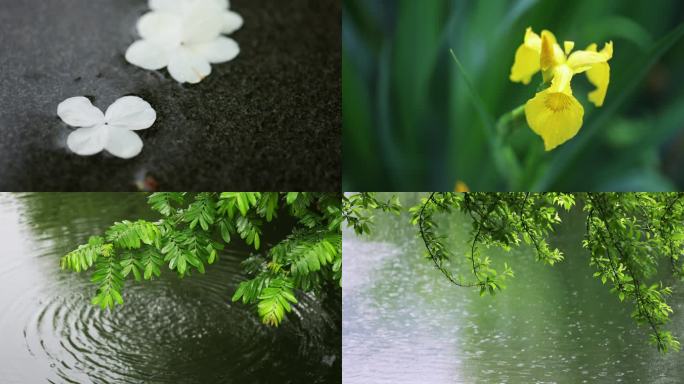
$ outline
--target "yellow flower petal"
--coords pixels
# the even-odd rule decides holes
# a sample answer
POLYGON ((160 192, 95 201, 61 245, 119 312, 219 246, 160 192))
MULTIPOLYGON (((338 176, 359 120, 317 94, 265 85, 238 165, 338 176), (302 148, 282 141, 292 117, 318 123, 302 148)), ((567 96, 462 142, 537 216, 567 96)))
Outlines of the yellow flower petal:
POLYGON ((575 51, 568 57, 567 64, 573 69, 574 73, 580 73, 588 70, 593 66, 600 63, 604 63, 611 59, 613 53, 612 46, 612 42, 606 43, 606 44, 601 52, 596 52, 596 45, 594 44, 590 45, 586 50, 575 51))
POLYGON ((514 82, 521 82, 524 84, 529 84, 533 75, 537 73, 540 69, 540 64, 541 40, 539 36, 531 30, 533 28, 527 28, 523 44, 516 51, 514 64, 511 69, 510 80, 514 82))
POLYGON ((602 54, 606 55, 608 59, 611 59, 613 55, 613 43, 614 42, 610 41, 606 43, 605 43, 604 47, 601 51, 602 54))
POLYGON ((549 88, 549 92, 560 92, 572 95, 570 83, 573 76, 573 73, 569 66, 564 64, 562 64, 553 68, 553 77, 549 88))
POLYGON ((555 37, 550 31, 544 30, 541 35, 541 45, 540 66, 543 72, 544 81, 547 82, 553 76, 553 68, 558 65, 564 63, 566 59, 564 54, 555 37))
POLYGON ((536 49, 539 53, 541 50, 541 39, 538 34, 535 33, 531 27, 527 27, 524 39, 524 44, 536 49))
POLYGON ((548 31, 543 31, 542 33, 541 58, 541 68, 545 70, 551 68, 555 64, 554 61, 553 46, 555 43, 555 37, 550 33, 545 33, 548 31))
POLYGON ((606 94, 610 79, 610 66, 606 63, 599 63, 591 68, 586 73, 589 80, 596 88, 596 89, 588 94, 588 99, 598 107, 602 107, 606 94))
POLYGON ((569 55, 572 50, 574 47, 575 43, 572 41, 564 41, 564 49, 565 55, 569 55))
POLYGON ((550 151, 575 136, 578 132, 582 125, 584 110, 580 103, 572 96, 566 93, 558 92, 551 92, 547 89, 536 94, 534 98, 530 99, 525 106, 525 113, 528 124, 533 131, 542 137, 546 151, 550 151))
MULTIPOLYGON (((589 80, 596 88, 594 91, 590 92, 588 96, 589 100, 599 108, 603 105, 610 79, 610 68, 608 63, 599 63, 592 66, 586 73, 589 80)), ((612 58, 613 50, 612 42, 607 42, 600 53, 609 58, 612 58)), ((597 44, 590 44, 586 50, 592 52, 596 52, 597 48, 597 44)))

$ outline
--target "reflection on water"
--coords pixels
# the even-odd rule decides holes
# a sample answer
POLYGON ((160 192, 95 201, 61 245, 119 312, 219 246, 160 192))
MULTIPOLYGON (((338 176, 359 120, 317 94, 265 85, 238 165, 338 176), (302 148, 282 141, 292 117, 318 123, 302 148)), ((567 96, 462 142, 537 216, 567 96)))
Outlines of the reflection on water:
POLYGON ((334 304, 323 304, 311 297, 301 297, 301 307, 278 329, 271 329, 261 325, 252 308, 229 303, 230 296, 243 277, 239 264, 246 254, 246 248, 236 248, 225 253, 219 263, 207 269, 206 275, 179 280, 169 272, 158 281, 140 283, 128 282, 124 294, 125 305, 111 312, 103 311, 89 303, 94 291, 86 276, 60 271, 58 258, 94 234, 102 233, 115 220, 155 217, 140 194, 0 194, 0 309, 0 383, 330 383, 339 382, 340 363, 339 310, 334 304))
MULTIPOLYGON (((646 330, 636 328, 629 316, 631 308, 622 304, 591 276, 593 272, 588 265, 588 254, 581 247, 584 225, 582 212, 568 214, 552 241, 567 254, 564 263, 549 268, 533 261, 533 254, 525 248, 507 253, 493 249, 487 250, 491 255, 508 258, 517 276, 508 282, 507 289, 493 297, 480 297, 478 292, 450 285, 423 256, 423 248, 407 217, 378 216, 375 234, 370 237, 358 237, 352 232, 344 232, 343 315, 343 379, 345 384, 410 383, 681 383, 684 377, 684 352, 661 355, 649 344, 646 330)), ((452 245, 457 252, 466 252, 469 223, 456 214, 450 217, 444 231, 453 239, 452 245)), ((680 284, 671 299, 674 314, 670 329, 684 339, 684 297, 680 284)))

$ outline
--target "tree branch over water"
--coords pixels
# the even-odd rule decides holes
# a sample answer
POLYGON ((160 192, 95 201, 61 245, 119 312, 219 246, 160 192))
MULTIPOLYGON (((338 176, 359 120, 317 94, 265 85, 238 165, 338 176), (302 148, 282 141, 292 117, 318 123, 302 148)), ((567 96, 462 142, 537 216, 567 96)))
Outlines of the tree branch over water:
MULTIPOLYGON (((674 279, 657 273, 662 263, 669 264, 672 277, 681 278, 684 268, 679 258, 684 249, 684 195, 680 193, 442 193, 434 192, 410 209, 411 218, 425 247, 425 255, 451 284, 461 287, 478 287, 481 295, 494 294, 503 290, 514 274, 507 258, 498 256, 496 260, 485 254, 486 249, 493 247, 506 250, 524 245, 530 246, 537 260, 549 265, 564 261, 563 252, 549 243, 557 227, 562 225, 560 210, 582 209, 587 214, 583 245, 589 252, 589 263, 595 270, 593 277, 610 286, 610 291, 621 301, 635 306, 631 315, 638 325, 645 325, 651 333, 651 341, 660 351, 679 350, 680 344, 670 331, 665 330, 672 310, 665 299, 673 292, 666 282, 674 283, 674 279), (454 216, 467 221, 471 228, 467 243, 468 250, 460 257, 451 252, 455 246, 446 234, 439 234, 441 220, 452 220, 454 216), (466 278, 458 271, 465 267, 474 276, 474 280, 466 278)), ((346 199, 371 202, 365 207, 372 212, 376 196, 372 193, 346 195, 346 199)), ((371 231, 372 214, 367 212, 363 218, 364 232, 371 231)))
POLYGON ((93 267, 92 281, 97 285, 97 291, 91 302, 105 309, 123 304, 122 292, 127 278, 133 277, 136 281, 151 280, 160 277, 162 269, 174 271, 180 279, 197 272, 203 274, 208 267, 216 262, 225 246, 239 239, 256 252, 241 263, 248 278, 241 282, 233 294, 232 300, 254 305, 263 323, 277 327, 297 303, 296 291, 324 294, 326 287, 340 287, 342 267, 340 226, 343 219, 340 194, 309 192, 216 192, 178 193, 156 193, 149 196, 148 205, 162 216, 156 223, 144 220, 116 222, 102 235, 92 236, 87 243, 61 258, 61 268, 83 273, 93 267), (262 231, 277 219, 278 215, 289 216, 292 222, 291 231, 286 237, 262 252, 262 231))

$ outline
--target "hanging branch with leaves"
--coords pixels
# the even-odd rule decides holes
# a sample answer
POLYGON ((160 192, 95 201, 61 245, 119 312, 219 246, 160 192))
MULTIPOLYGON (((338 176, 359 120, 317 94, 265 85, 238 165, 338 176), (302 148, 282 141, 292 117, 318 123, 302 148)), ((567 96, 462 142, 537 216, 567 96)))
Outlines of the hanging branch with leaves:
POLYGON ((172 270, 181 278, 198 272, 205 273, 206 267, 216 262, 225 245, 238 238, 258 252, 262 247, 262 229, 284 212, 297 221, 290 235, 267 250, 249 257, 242 264, 250 278, 240 283, 231 299, 255 306, 263 323, 278 326, 297 303, 297 291, 319 293, 332 282, 339 290, 342 266, 340 225, 342 221, 341 195, 336 193, 262 192, 224 192, 220 193, 154 193, 147 199, 151 208, 161 214, 162 218, 154 223, 144 220, 119 222, 112 225, 103 236, 95 236, 61 259, 61 268, 81 273, 94 268, 92 280, 98 287, 92 303, 110 309, 124 302, 122 294, 126 279, 131 277, 137 281, 158 279, 164 269, 172 270))
POLYGON ((419 234, 425 244, 428 256, 439 270, 454 284, 467 287, 478 287, 482 295, 486 293, 494 294, 504 288, 504 281, 515 274, 506 261, 502 270, 497 270, 493 265, 491 258, 481 253, 480 248, 495 246, 508 250, 522 242, 535 246, 537 259, 551 265, 561 260, 563 256, 559 249, 551 249, 546 240, 547 235, 554 225, 560 222, 556 206, 568 209, 574 205, 574 196, 565 194, 495 193, 433 193, 419 205, 411 209, 413 224, 419 226, 419 234), (434 218, 435 213, 450 213, 457 210, 469 217, 472 223, 469 244, 470 251, 464 255, 475 280, 468 280, 462 275, 454 275, 448 266, 454 258, 445 243, 446 237, 435 234, 438 226, 434 218))
POLYGON ((662 262, 668 263, 674 277, 681 278, 684 267, 680 260, 684 244, 684 194, 679 193, 466 193, 432 193, 418 205, 410 209, 413 224, 418 227, 418 233, 425 245, 426 255, 450 282, 460 287, 477 287, 481 294, 494 294, 504 288, 504 282, 515 275, 507 260, 494 260, 482 253, 481 249, 496 247, 506 250, 525 244, 532 248, 538 261, 551 265, 564 260, 562 251, 549 245, 548 239, 561 221, 558 209, 570 210, 579 199, 586 214, 586 232, 583 246, 590 251, 589 264, 596 269, 594 276, 604 284, 611 284, 611 290, 620 301, 632 303, 634 309, 631 315, 637 324, 647 326, 651 333, 651 341, 660 351, 679 350, 680 344, 669 331, 664 330, 672 310, 665 300, 673 290, 657 275, 662 262), (471 227, 467 251, 462 260, 450 251, 446 236, 438 234, 437 214, 447 215, 457 211, 470 220, 471 227), (469 279, 455 270, 468 268, 469 279))

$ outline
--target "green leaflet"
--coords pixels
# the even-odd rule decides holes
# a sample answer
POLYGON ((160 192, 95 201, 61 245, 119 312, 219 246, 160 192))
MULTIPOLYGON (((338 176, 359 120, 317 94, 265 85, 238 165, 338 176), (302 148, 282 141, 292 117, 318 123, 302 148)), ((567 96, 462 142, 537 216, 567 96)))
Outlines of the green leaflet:
POLYGON ((160 213, 164 216, 170 216, 172 212, 176 210, 175 205, 183 205, 185 193, 179 192, 161 192, 152 194, 148 199, 148 203, 152 209, 160 213))
POLYGON ((97 260, 102 255, 110 255, 113 251, 113 244, 105 243, 103 238, 98 236, 91 236, 88 243, 80 246, 75 250, 62 257, 60 261, 60 265, 62 269, 69 269, 78 272, 84 271, 90 268, 97 260))
POLYGON ((99 305, 102 309, 109 308, 113 308, 117 304, 123 304, 123 299, 120 293, 123 287, 124 276, 122 274, 121 267, 117 261, 115 255, 111 255, 102 257, 98 259, 95 266, 96 270, 91 279, 92 282, 98 284, 97 294, 92 300, 93 305, 99 305))
POLYGON ((250 303, 254 303, 263 289, 269 285, 271 278, 269 274, 263 273, 251 279, 240 283, 232 298, 233 303, 241 299, 244 304, 250 303))
POLYGON ((220 213, 227 213, 230 218, 234 216, 236 208, 243 217, 247 215, 248 210, 253 206, 257 206, 257 199, 260 198, 260 193, 254 192, 222 192, 221 196, 220 213))
POLYGON ((290 303, 297 303, 293 290, 294 286, 292 281, 283 278, 279 278, 271 281, 269 285, 262 290, 258 298, 258 312, 264 324, 274 326, 278 326, 282 321, 286 313, 292 311, 290 303))
POLYGON ((131 222, 127 220, 115 223, 106 233, 106 237, 107 241, 112 243, 114 246, 125 249, 136 249, 140 248, 141 244, 151 245, 159 241, 161 234, 159 228, 153 223, 142 220, 131 222))
POLYGON ((262 217, 266 218, 267 223, 268 222, 272 221, 273 218, 277 216, 278 203, 279 197, 277 192, 268 192, 262 194, 261 198, 259 199, 258 204, 257 213, 262 217))
POLYGON ((195 202, 190 204, 183 214, 183 220, 190 223, 190 229, 192 229, 199 224, 204 231, 208 230, 210 225, 214 223, 216 211, 215 203, 210 194, 206 193, 202 193, 196 197, 195 202))
POLYGON ((260 246, 260 236, 261 232, 259 223, 257 221, 253 221, 246 217, 242 216, 237 218, 236 223, 237 232, 240 234, 241 238, 245 240, 248 245, 253 245, 256 250, 258 250, 260 246))

